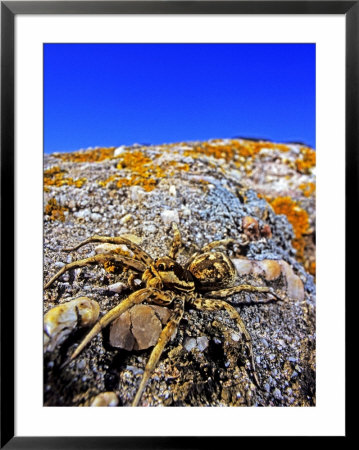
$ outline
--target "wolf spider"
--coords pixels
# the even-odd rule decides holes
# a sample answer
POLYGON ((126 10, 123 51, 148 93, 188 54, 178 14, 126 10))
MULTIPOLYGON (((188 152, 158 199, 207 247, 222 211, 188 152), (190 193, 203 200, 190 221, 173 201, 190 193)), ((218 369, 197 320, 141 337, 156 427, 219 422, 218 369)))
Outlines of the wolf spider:
POLYGON ((257 287, 249 285, 241 285, 233 286, 236 276, 236 271, 232 262, 226 254, 218 251, 211 251, 215 248, 224 247, 235 242, 231 239, 227 239, 211 242, 192 255, 183 267, 175 261, 182 243, 179 230, 176 223, 172 223, 174 237, 168 256, 154 259, 140 247, 131 241, 123 237, 109 237, 95 235, 81 242, 73 248, 63 249, 67 251, 74 251, 87 244, 97 242, 124 245, 134 254, 133 259, 117 253, 101 254, 72 262, 62 267, 45 285, 45 289, 49 288, 65 271, 90 265, 111 262, 131 270, 128 282, 133 292, 118 305, 105 314, 93 327, 62 367, 75 359, 89 342, 105 327, 134 305, 144 302, 160 305, 172 305, 173 309, 170 318, 162 331, 146 365, 143 376, 133 402, 131 406, 137 406, 148 381, 158 362, 165 347, 176 331, 183 315, 185 303, 200 310, 225 310, 236 323, 245 341, 253 372, 254 380, 259 388, 259 383, 255 367, 251 338, 237 310, 225 301, 221 299, 242 291, 260 292, 271 294, 267 298, 260 301, 283 300, 271 287, 257 287), (138 274, 142 274, 141 285, 137 285, 133 282, 138 274))

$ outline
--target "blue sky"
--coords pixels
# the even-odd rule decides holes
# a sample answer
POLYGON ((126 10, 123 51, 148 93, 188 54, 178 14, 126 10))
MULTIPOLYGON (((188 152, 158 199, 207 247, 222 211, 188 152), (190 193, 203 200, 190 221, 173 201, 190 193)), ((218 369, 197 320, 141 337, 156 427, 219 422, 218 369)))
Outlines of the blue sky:
POLYGON ((44 149, 46 153, 58 151, 71 151, 89 147, 130 145, 134 143, 153 144, 216 138, 247 137, 268 139, 280 142, 301 141, 315 148, 315 44, 44 44, 44 149))

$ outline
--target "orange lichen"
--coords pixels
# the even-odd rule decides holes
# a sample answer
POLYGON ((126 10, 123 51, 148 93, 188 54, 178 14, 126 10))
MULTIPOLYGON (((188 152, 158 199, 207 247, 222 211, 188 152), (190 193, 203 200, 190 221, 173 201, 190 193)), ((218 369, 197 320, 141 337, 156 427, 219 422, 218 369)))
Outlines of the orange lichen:
POLYGON ((316 261, 311 261, 308 265, 307 269, 310 274, 314 276, 316 275, 316 261))
POLYGON ((184 156, 200 157, 200 155, 204 155, 218 159, 224 159, 228 162, 239 157, 248 158, 252 158, 260 152, 263 148, 276 149, 285 152, 289 150, 289 147, 283 144, 276 144, 271 142, 263 141, 230 140, 230 141, 223 143, 223 141, 213 140, 210 142, 204 142, 199 145, 194 146, 193 149, 184 151, 184 156))
POLYGON ((295 161, 297 170, 302 173, 308 174, 311 170, 316 164, 316 151, 308 147, 302 147, 301 150, 301 154, 299 158, 295 161))
POLYGON ((114 273, 116 269, 116 267, 113 262, 108 260, 104 262, 104 267, 106 271, 110 273, 114 273))
POLYGON ((77 163, 88 162, 99 162, 108 159, 113 158, 114 154, 115 147, 104 148, 100 147, 92 150, 81 151, 68 153, 60 153, 56 154, 57 157, 66 162, 73 162, 77 163))
POLYGON ((159 165, 154 163, 151 158, 147 157, 143 152, 137 150, 132 152, 124 152, 119 155, 119 161, 116 169, 128 172, 128 176, 124 177, 119 174, 114 174, 105 180, 98 182, 103 187, 114 180, 118 188, 134 186, 140 186, 147 192, 152 191, 156 186, 158 182, 158 179, 163 178, 168 175, 170 176, 174 174, 174 171, 168 173, 165 169, 173 166, 178 170, 189 171, 189 164, 177 164, 176 162, 164 164, 163 168, 159 165))
POLYGON ((100 181, 98 181, 98 183, 101 187, 105 187, 111 182, 117 179, 118 177, 118 175, 113 175, 109 176, 107 179, 100 181))
POLYGON ((303 192, 304 196, 309 197, 315 192, 316 187, 315 183, 311 182, 307 182, 309 183, 303 183, 299 185, 299 187, 303 192))
MULTIPOLYGON (((112 261, 108 260, 104 262, 104 269, 109 273, 117 273, 122 271, 123 270, 121 266, 117 265, 112 261)), ((116 247, 118 248, 114 248, 112 252, 115 254, 119 254, 128 258, 132 256, 131 252, 124 250, 120 247, 116 247)))
POLYGON ((65 221, 65 216, 64 212, 69 210, 68 209, 68 208, 61 207, 57 202, 55 198, 51 198, 48 202, 44 209, 45 214, 49 216, 52 221, 58 220, 61 221, 65 221))
POLYGON ((185 163, 180 163, 176 161, 166 161, 163 166, 166 171, 172 168, 176 170, 171 170, 168 172, 167 172, 169 176, 173 176, 174 175, 176 171, 186 171, 186 172, 190 170, 190 168, 189 164, 185 163))
POLYGON ((54 166, 44 171, 44 188, 45 192, 49 192, 49 186, 55 186, 57 187, 65 185, 72 185, 79 188, 83 186, 83 184, 88 180, 85 178, 80 178, 75 180, 70 177, 65 177, 65 171, 61 170, 59 166, 54 166))
POLYGON ((293 200, 289 197, 278 197, 273 199, 269 201, 272 207, 276 214, 283 214, 287 216, 288 220, 292 225, 295 236, 292 242, 293 246, 297 251, 297 255, 299 260, 303 261, 304 255, 305 242, 303 236, 308 232, 309 228, 309 220, 308 213, 303 209, 299 206, 298 202, 293 200))

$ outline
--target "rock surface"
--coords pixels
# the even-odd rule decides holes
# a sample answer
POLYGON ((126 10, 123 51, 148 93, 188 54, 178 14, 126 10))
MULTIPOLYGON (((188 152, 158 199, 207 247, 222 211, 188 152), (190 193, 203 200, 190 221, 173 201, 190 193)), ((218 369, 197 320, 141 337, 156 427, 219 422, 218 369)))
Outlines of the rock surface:
MULTIPOLYGON (((252 369, 242 339, 234 321, 223 311, 199 311, 187 306, 177 334, 165 350, 142 396, 141 406, 315 406, 315 282, 310 272, 315 266, 314 240, 308 242, 315 234, 315 194, 311 190, 315 180, 312 150, 300 145, 287 145, 236 139, 232 140, 170 144, 161 146, 138 146, 88 150, 74 153, 45 155, 44 236, 44 277, 47 282, 64 264, 96 254, 96 244, 88 245, 70 253, 62 251, 95 234, 108 236, 131 235, 154 258, 167 254, 172 241, 171 220, 178 222, 184 244, 177 261, 183 263, 199 248, 214 240, 231 238, 234 242, 227 252, 238 270, 238 283, 270 287, 283 294, 284 301, 267 301, 267 294, 242 291, 229 299, 239 312, 251 337, 260 387, 255 387, 252 369), (288 215, 275 214, 273 209, 282 207, 288 215), (277 198, 289 197, 294 204, 277 198), (295 229, 287 219, 297 224, 295 229)), ((100 393, 111 391, 116 395, 120 406, 129 406, 135 395, 151 350, 115 348, 111 344, 110 327, 106 327, 67 367, 60 368, 88 331, 76 328, 62 344, 44 354, 44 405, 85 406, 100 393)), ((98 302, 103 315, 131 293, 127 272, 109 263, 102 266, 92 265, 69 271, 44 292, 44 313, 77 297, 86 296, 98 302)), ((120 253, 125 254, 129 250, 121 246, 120 253)))

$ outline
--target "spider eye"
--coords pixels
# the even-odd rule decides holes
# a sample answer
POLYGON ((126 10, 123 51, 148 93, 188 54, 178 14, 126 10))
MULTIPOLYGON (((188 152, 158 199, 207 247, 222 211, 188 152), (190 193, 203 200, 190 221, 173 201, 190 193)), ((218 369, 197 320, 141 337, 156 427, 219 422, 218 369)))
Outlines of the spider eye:
POLYGON ((165 268, 163 264, 159 264, 158 266, 158 270, 163 271, 165 268))
POLYGON ((172 265, 168 268, 171 270, 174 270, 174 267, 176 266, 172 265))

